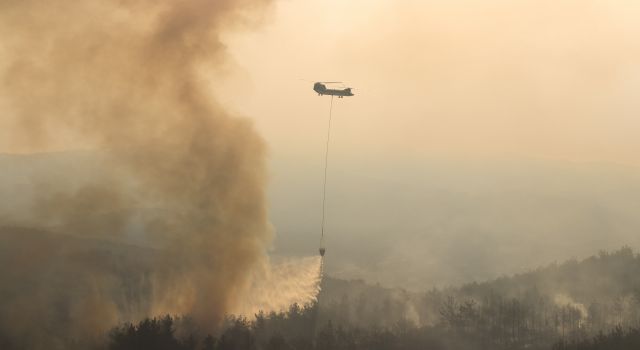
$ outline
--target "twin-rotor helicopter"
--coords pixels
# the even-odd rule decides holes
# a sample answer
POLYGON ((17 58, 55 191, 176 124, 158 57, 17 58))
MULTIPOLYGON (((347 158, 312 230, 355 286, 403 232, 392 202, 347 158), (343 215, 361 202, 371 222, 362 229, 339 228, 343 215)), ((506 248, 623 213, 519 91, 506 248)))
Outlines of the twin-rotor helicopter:
POLYGON ((323 96, 321 95, 337 96, 338 98, 342 98, 346 96, 355 96, 352 92, 352 88, 348 87, 345 87, 341 89, 331 88, 327 88, 327 84, 343 84, 340 82, 315 82, 313 88, 314 91, 318 93, 318 95, 323 96))

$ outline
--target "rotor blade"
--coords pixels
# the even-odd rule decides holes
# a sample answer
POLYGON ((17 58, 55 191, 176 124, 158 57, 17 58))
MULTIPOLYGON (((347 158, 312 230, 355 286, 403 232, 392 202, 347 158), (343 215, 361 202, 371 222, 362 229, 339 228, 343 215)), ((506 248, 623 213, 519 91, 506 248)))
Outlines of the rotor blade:
POLYGON ((331 83, 342 83, 344 82, 336 81, 322 81, 319 83, 328 83, 326 84, 331 83))

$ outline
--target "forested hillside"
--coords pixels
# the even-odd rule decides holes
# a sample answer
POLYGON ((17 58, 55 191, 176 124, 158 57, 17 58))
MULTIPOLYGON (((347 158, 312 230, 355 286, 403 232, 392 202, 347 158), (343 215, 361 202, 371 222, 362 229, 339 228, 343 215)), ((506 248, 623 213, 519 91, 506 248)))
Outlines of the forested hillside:
POLYGON ((294 304, 284 312, 260 313, 247 318, 230 316, 221 334, 201 334, 190 326, 188 318, 147 320, 137 325, 127 325, 114 329, 110 337, 110 349, 135 349, 135 344, 152 344, 157 337, 172 338, 162 344, 175 344, 170 349, 438 349, 446 350, 473 349, 635 349, 638 344, 638 330, 640 326, 640 278, 637 274, 640 257, 629 248, 625 247, 612 253, 603 252, 582 261, 572 260, 554 264, 514 276, 423 292, 411 292, 368 284, 362 281, 347 281, 325 278, 318 303, 302 307, 294 304))

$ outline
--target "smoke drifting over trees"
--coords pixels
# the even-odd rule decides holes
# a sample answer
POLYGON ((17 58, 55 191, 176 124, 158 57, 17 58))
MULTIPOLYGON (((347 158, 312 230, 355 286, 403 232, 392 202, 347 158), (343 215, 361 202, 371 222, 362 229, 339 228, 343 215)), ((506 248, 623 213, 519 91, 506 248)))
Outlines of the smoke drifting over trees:
MULTIPOLYGON (((276 194, 273 218, 285 235, 281 245, 289 256, 276 264, 269 255, 273 234, 267 208, 266 145, 249 121, 226 112, 210 91, 225 90, 215 74, 226 59, 224 32, 260 23, 272 0, 85 1, 4 0, 0 4, 0 153, 0 179, 0 349, 407 349, 507 349, 590 348, 624 339, 630 344, 637 343, 640 320, 640 257, 629 248, 491 281, 425 291, 426 287, 485 279, 619 244, 622 239, 637 245, 640 172, 607 165, 587 167, 478 164, 470 166, 419 164, 410 157, 381 157, 381 168, 345 158, 352 168, 339 165, 329 209, 331 235, 327 269, 343 277, 363 277, 396 286, 404 283, 411 291, 327 278, 320 292, 319 257, 293 258, 306 254, 309 241, 318 242, 313 222, 318 218, 312 174, 287 171, 279 208, 276 194)), ((350 120, 360 133, 371 130, 358 123, 378 121, 390 137, 399 118, 428 119, 440 115, 426 148, 455 141, 483 155, 526 140, 528 150, 546 139, 535 127, 548 124, 562 131, 561 115, 567 100, 575 104, 565 110, 575 116, 609 114, 608 104, 580 104, 594 87, 608 78, 576 80, 589 93, 565 95, 545 85, 541 100, 522 98, 538 84, 535 78, 522 88, 508 82, 523 77, 528 59, 512 67, 504 64, 502 45, 494 46, 484 60, 445 65, 438 79, 430 79, 443 65, 426 68, 427 84, 409 84, 412 93, 389 87, 388 95, 365 102, 375 113, 350 120), (522 121, 534 132, 513 133, 521 118, 535 118, 538 105, 555 101, 542 123, 522 121), (426 90, 431 93, 432 107, 419 108, 426 90), (497 134, 487 130, 505 120, 511 121, 497 134), (380 108, 377 100, 393 100, 396 108, 380 108), (450 137, 463 123, 465 137, 450 137), (501 142, 483 143, 496 134, 501 142)), ((376 64, 378 79, 395 80, 398 63, 384 68, 364 52, 390 52, 418 67, 477 51, 476 33, 459 26, 459 19, 441 27, 459 41, 452 46, 433 29, 433 48, 445 48, 442 56, 413 52, 420 32, 392 31, 381 37, 404 49, 363 50, 377 39, 349 47, 362 53, 340 59, 346 64, 355 57, 368 76, 376 64)), ((597 62, 571 72, 558 89, 574 88, 572 76, 590 76, 589 70, 610 67, 597 62)), ((586 141, 602 140, 595 131, 602 124, 595 122, 586 128, 593 136, 566 148, 564 154, 579 152, 586 141)), ((415 122, 410 133, 397 133, 408 146, 423 135, 424 124, 415 122)), ((552 154, 554 146, 567 141, 556 131, 538 154, 552 154)), ((482 17, 478 29, 495 43, 492 17, 482 17)), ((537 41, 508 34, 505 46, 537 41)), ((612 53, 628 53, 626 36, 612 53)), ((574 12, 563 10, 553 22, 557 25, 574 12)), ((463 19, 479 16, 462 5, 463 19)), ((370 149, 377 160, 384 143, 370 149)), ((626 106, 610 112, 633 115, 626 106)), ((505 12, 509 24, 521 18, 505 12)), ((457 8, 435 14, 458 14, 457 8)), ((411 69, 399 75, 416 77, 411 69)), ((526 57, 528 49, 512 51, 526 57)), ((575 28, 593 27, 589 21, 575 28)), ((623 25, 636 25, 631 17, 623 25)))
POLYGON ((437 349, 444 350, 495 349, 636 349, 639 341, 640 304, 637 293, 639 282, 636 272, 640 257, 626 247, 611 253, 603 252, 582 261, 570 260, 560 264, 554 264, 526 273, 485 282, 473 283, 454 288, 437 289, 416 293, 370 285, 359 281, 324 280, 319 303, 302 307, 294 305, 284 312, 259 313, 252 319, 230 317, 221 331, 212 335, 200 334, 175 325, 189 323, 184 319, 149 319, 137 324, 127 324, 114 328, 110 335, 110 347, 115 350, 137 348, 131 344, 152 344, 162 339, 168 339, 162 343, 169 349, 437 349))
MULTIPOLYGON (((82 335, 98 335, 118 322, 161 313, 190 314, 202 328, 214 328, 247 288, 249 272, 268 262, 265 251, 272 236, 265 203, 265 145, 246 120, 234 118, 221 109, 207 92, 200 76, 223 59, 225 49, 219 38, 223 29, 253 22, 270 1, 214 1, 194 0, 178 2, 134 1, 50 1, 4 1, 0 6, 0 111, 3 126, 11 127, 11 151, 46 151, 73 148, 91 149, 95 152, 84 160, 90 176, 63 189, 43 172, 38 178, 24 179, 32 190, 32 204, 27 213, 2 212, 3 272, 1 286, 0 327, 27 348, 44 348, 43 337, 56 333, 62 340, 82 335), (107 241, 134 241, 156 249, 152 254, 146 249, 131 247, 114 254, 110 249, 77 242, 72 236, 107 241), (52 332, 52 329, 66 329, 67 333, 52 332)), ((69 177, 77 164, 69 164, 69 177)))

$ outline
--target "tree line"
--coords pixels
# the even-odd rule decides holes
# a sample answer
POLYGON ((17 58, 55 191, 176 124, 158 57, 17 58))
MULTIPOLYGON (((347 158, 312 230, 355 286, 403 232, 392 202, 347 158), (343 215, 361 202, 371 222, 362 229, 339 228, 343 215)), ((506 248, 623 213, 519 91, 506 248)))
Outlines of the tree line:
POLYGON ((110 337, 109 349, 231 349, 299 349, 303 350, 342 349, 556 349, 597 349, 614 344, 632 344, 640 326, 640 258, 628 246, 610 253, 604 252, 581 261, 573 259, 561 264, 554 264, 521 274, 480 283, 470 283, 457 288, 437 288, 421 293, 417 293, 354 282, 327 279, 316 304, 304 306, 294 305, 284 312, 259 313, 250 318, 228 317, 220 334, 202 335, 181 325, 188 324, 181 319, 166 318, 146 320, 136 325, 125 325, 115 328, 110 337), (159 344, 153 343, 153 339, 169 339, 159 344))

